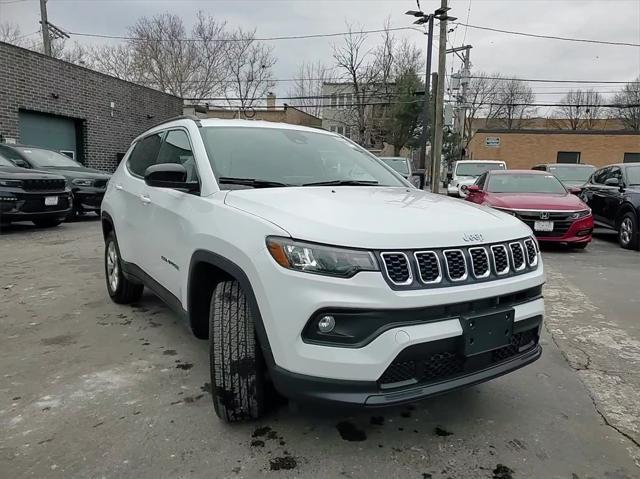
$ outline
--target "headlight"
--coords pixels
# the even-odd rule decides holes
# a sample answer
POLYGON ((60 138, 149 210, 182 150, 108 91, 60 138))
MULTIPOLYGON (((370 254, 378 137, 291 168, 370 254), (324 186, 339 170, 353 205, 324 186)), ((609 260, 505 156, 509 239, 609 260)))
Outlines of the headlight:
POLYGON ((580 211, 572 213, 571 218, 572 219, 578 219, 587 217, 591 214, 591 210, 583 210, 581 211, 580 211))
POLYGON ((21 187, 23 183, 22 180, 8 179, 0 179, 0 186, 9 187, 21 187))
POLYGON ((301 242, 279 237, 268 237, 266 241, 268 250, 276 262, 285 268, 312 273, 347 278, 351 277, 360 271, 375 271, 379 270, 376 260, 371 252, 334 247, 301 242))
POLYGON ((72 184, 76 186, 93 186, 94 180, 92 179, 72 179, 72 184))

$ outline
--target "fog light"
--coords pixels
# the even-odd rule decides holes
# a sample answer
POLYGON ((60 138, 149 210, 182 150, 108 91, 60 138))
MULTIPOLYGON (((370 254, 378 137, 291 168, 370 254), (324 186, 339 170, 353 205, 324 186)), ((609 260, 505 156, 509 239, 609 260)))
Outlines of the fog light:
POLYGON ((332 332, 335 326, 335 320, 333 316, 323 316, 318 322, 318 328, 320 332, 325 333, 327 333, 332 332))

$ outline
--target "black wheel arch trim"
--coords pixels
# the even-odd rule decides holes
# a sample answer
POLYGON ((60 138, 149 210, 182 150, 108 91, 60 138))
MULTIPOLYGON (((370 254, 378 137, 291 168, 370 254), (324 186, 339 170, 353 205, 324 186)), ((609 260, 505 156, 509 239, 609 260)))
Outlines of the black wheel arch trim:
POLYGON ((246 296, 253 313, 256 332, 268 367, 271 368, 275 362, 257 300, 251 283, 247 275, 243 269, 234 262, 225 257, 207 250, 196 250, 192 255, 189 267, 189 272, 187 289, 188 295, 188 311, 193 311, 192 302, 193 300, 191 284, 194 266, 200 263, 207 263, 223 271, 233 278, 238 281, 246 296))

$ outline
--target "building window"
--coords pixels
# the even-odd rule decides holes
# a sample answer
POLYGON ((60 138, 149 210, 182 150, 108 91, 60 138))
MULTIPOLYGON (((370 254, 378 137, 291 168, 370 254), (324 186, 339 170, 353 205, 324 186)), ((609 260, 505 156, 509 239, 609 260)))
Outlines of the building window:
POLYGON ((346 138, 351 138, 351 132, 350 127, 345 127, 344 130, 344 136, 348 137, 346 138))
POLYGON ((337 128, 336 126, 330 126, 330 131, 335 133, 337 128))
POLYGON ((640 162, 640 152, 625 152, 623 162, 626 163, 633 163, 640 162))
POLYGON ((330 106, 333 108, 335 108, 337 103, 337 96, 334 92, 330 97, 330 106))
POLYGON ((561 163, 580 164, 580 152, 557 152, 557 163, 561 163))
POLYGON ((344 135, 344 127, 342 126, 338 126, 337 129, 337 133, 341 135, 344 135))

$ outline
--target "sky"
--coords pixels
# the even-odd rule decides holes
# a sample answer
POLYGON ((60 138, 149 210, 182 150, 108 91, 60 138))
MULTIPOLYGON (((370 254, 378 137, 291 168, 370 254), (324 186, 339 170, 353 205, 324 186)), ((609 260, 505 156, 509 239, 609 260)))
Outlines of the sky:
MULTIPOLYGON (((347 23, 366 29, 379 29, 388 17, 392 27, 410 26, 413 19, 403 13, 416 7, 415 0, 184 0, 48 0, 48 20, 65 31, 114 35, 126 35, 127 29, 137 18, 167 12, 180 14, 189 27, 199 10, 226 21, 230 27, 255 28, 259 37, 305 34, 343 32, 347 23)), ((449 46, 471 45, 472 72, 498 72, 504 75, 530 79, 595 80, 602 81, 631 81, 640 75, 640 47, 600 45, 523 37, 455 26, 448 38, 449 46)), ((640 44, 640 0, 449 0, 450 15, 457 17, 458 21, 475 25, 540 34, 640 44)), ((298 65, 302 61, 320 61, 331 65, 332 45, 342 41, 336 38, 272 41, 277 62, 274 72, 275 78, 293 78, 298 65)), ((39 30, 39 0, 0 0, 0 21, 18 24, 24 34, 39 30)), ((578 85, 531 83, 538 102, 557 102, 567 90, 578 85)), ((426 37, 422 32, 410 30, 395 33, 398 38, 406 38, 426 51, 426 37)), ((459 69, 461 60, 450 54, 447 58, 447 75, 459 69)), ((594 84, 590 85, 607 96, 621 85, 594 84)), ((427 13, 440 6, 440 0, 421 0, 421 7, 427 13)), ((278 82, 276 89, 277 96, 287 95, 287 82, 278 82)), ((72 36, 72 40, 90 45, 100 40, 72 36)), ((371 47, 381 39, 378 33, 367 37, 371 47)), ((434 71, 437 64, 437 38, 434 44, 434 71)))

